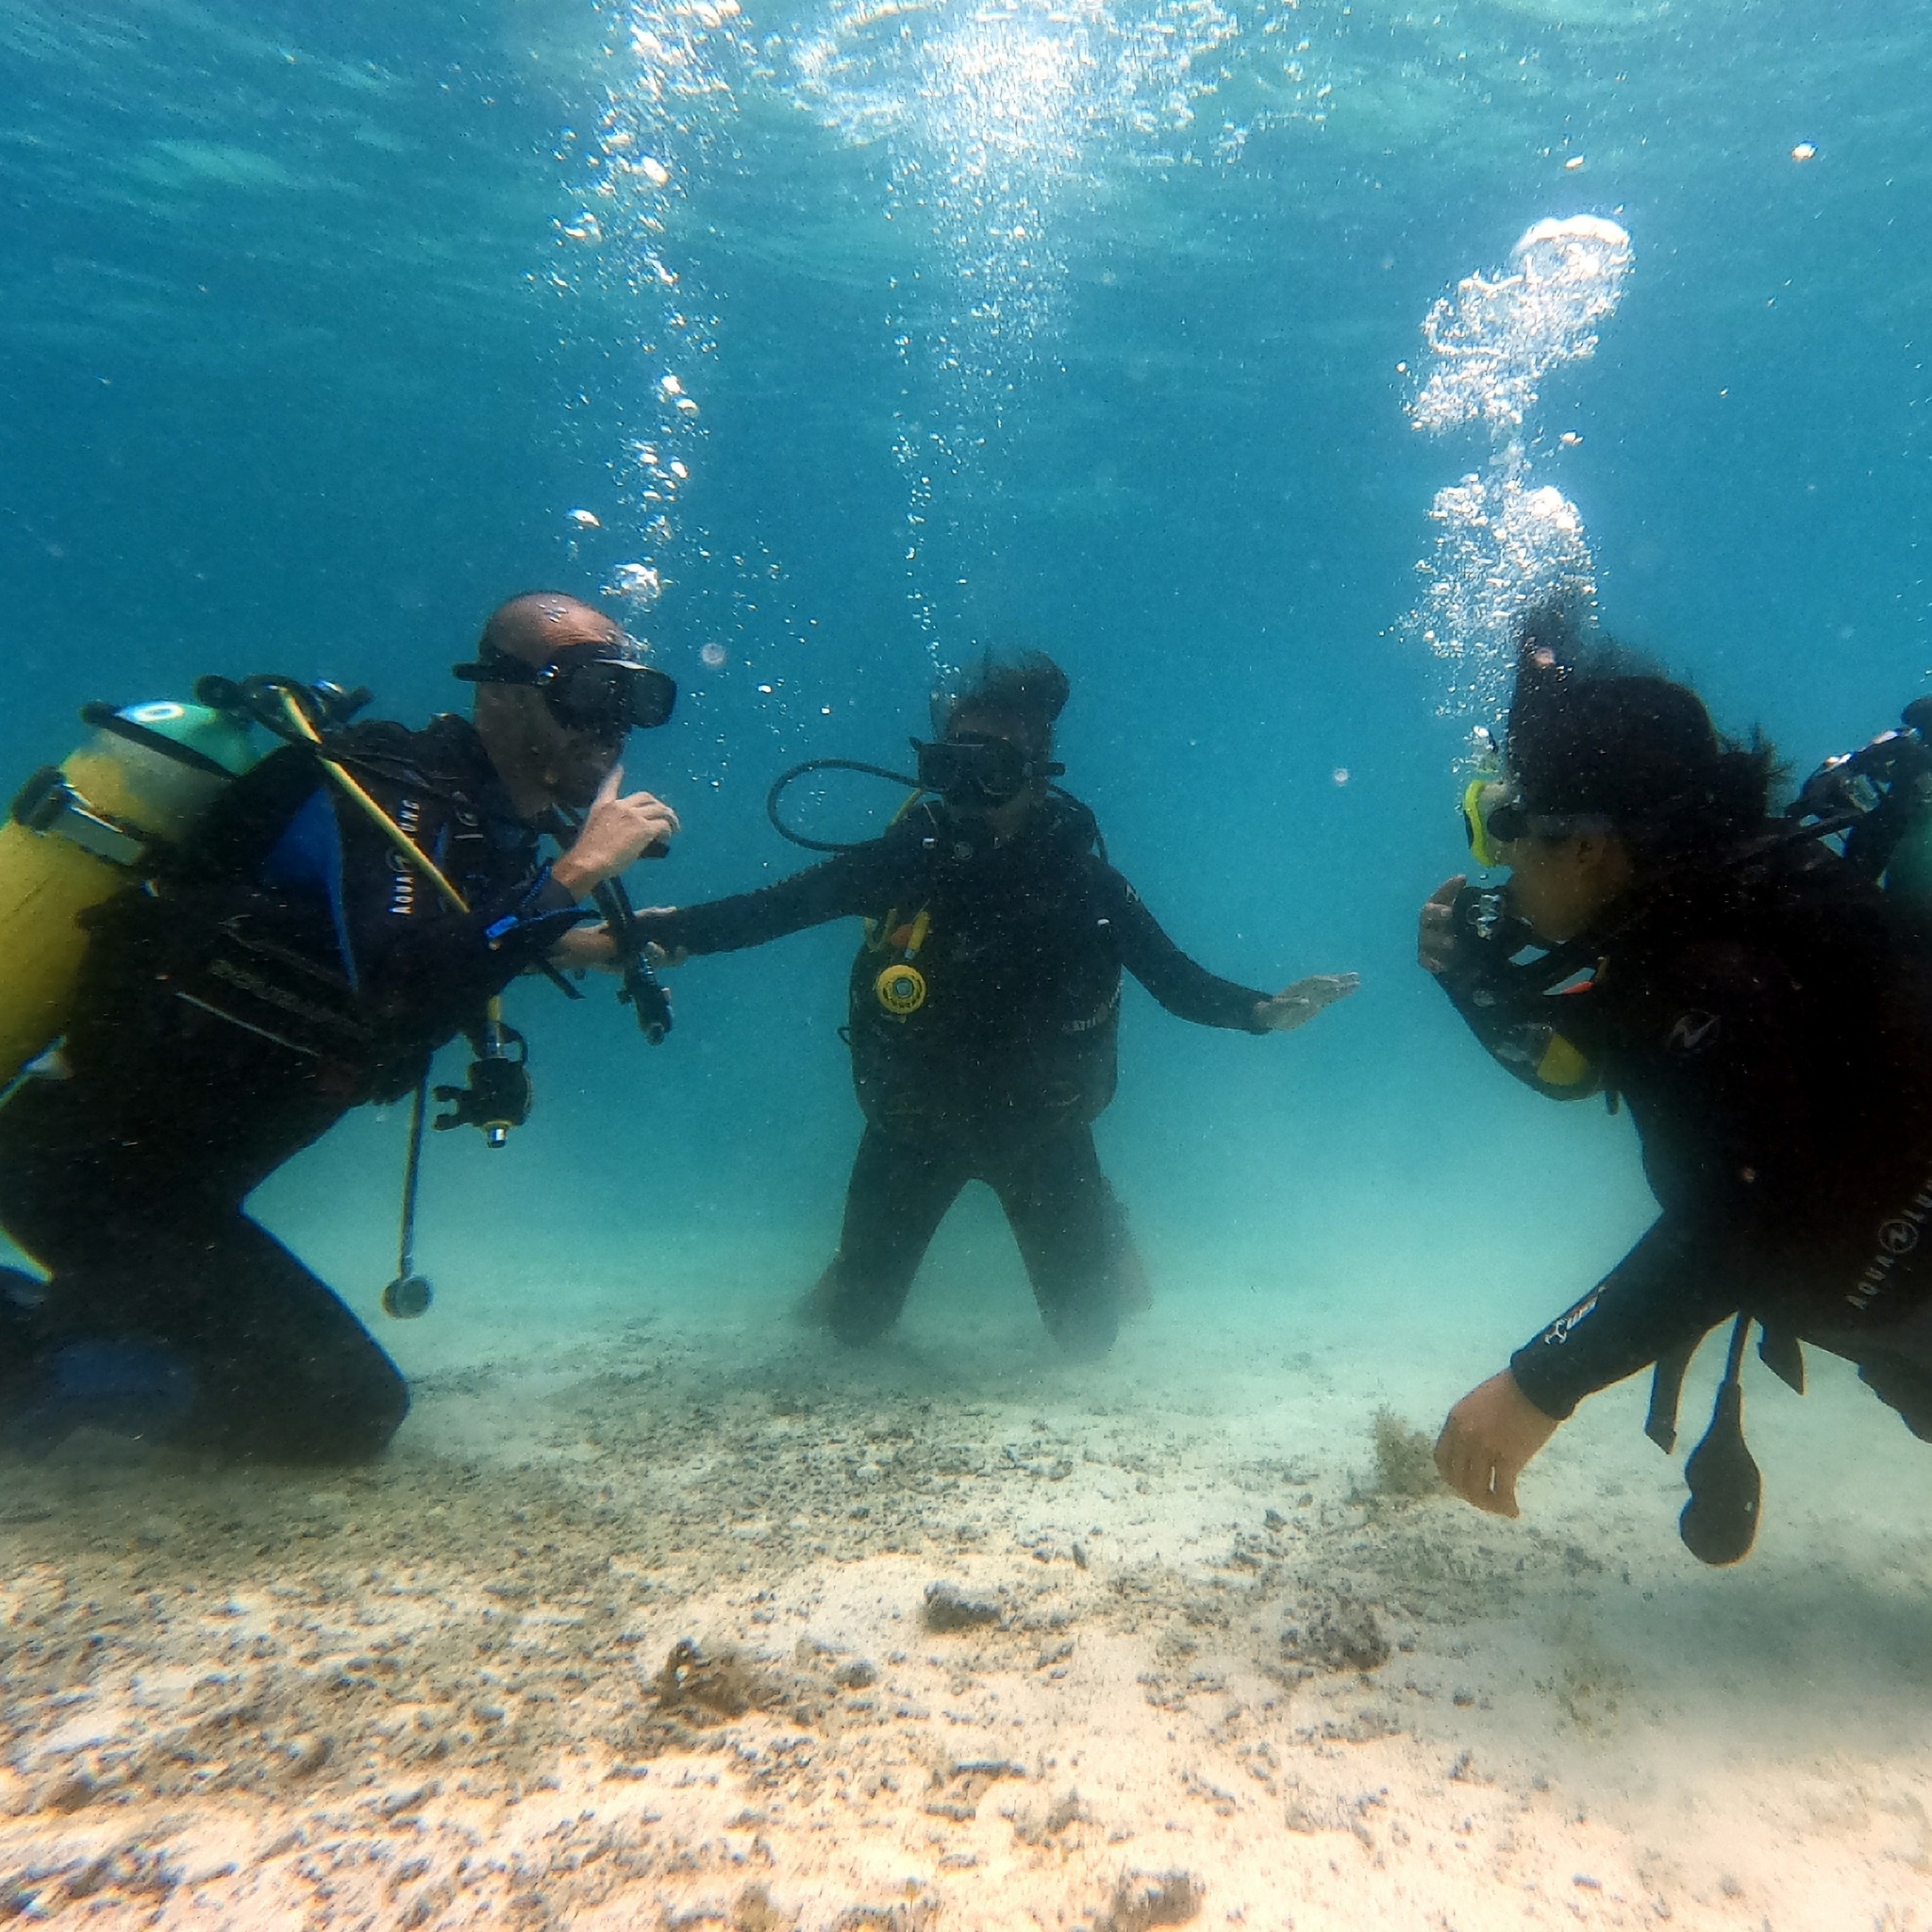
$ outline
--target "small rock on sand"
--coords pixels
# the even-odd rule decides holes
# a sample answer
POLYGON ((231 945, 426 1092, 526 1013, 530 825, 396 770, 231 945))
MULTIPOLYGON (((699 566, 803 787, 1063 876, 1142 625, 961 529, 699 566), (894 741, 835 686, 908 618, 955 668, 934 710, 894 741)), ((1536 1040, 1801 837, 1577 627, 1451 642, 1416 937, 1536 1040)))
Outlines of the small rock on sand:
POLYGON ((997 1602, 967 1595, 958 1585, 947 1581, 934 1581, 925 1590, 923 1617, 925 1627, 935 1632, 952 1632, 995 1624, 1001 1621, 1001 1611, 997 1602))

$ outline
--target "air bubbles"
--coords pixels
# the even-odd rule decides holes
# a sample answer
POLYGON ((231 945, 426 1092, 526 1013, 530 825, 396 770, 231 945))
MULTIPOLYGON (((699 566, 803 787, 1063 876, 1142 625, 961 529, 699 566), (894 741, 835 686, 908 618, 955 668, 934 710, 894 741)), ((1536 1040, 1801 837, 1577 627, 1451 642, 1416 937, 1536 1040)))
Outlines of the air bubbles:
POLYGON ((568 511, 567 520, 577 527, 589 529, 602 527, 600 519, 591 511, 587 508, 578 508, 568 511))
POLYGON ((1349 768, 1345 766, 1338 766, 1331 773, 1331 781, 1336 788, 1345 787, 1350 781, 1351 775, 1349 768))
MULTIPOLYGON (((1533 483, 1525 429, 1548 371, 1563 362, 1586 359, 1597 346, 1596 325, 1615 312, 1634 257, 1629 235, 1614 221, 1585 215, 1538 222, 1516 242, 1507 274, 1471 275, 1431 308, 1423 328, 1433 357, 1430 373, 1408 411, 1415 428, 1436 434, 1478 423, 1489 428, 1491 448, 1486 467, 1436 493, 1429 514, 1439 527, 1433 558, 1421 566, 1428 582, 1424 607, 1410 614, 1409 627, 1434 654, 1458 666, 1450 700, 1451 708, 1500 710, 1513 658, 1515 634, 1524 613, 1541 604, 1587 599, 1593 593, 1593 568, 1580 512, 1559 489, 1533 483)), ((1572 430, 1557 439, 1564 449, 1580 446, 1582 437, 1572 430)))
POLYGON ((1593 325, 1615 312, 1633 257, 1628 233, 1614 222, 1589 216, 1539 222, 1525 232, 1511 252, 1511 273, 1499 275, 1472 275, 1432 308, 1422 329, 1437 365, 1409 410, 1415 427, 1435 434, 1473 420, 1514 429, 1537 402, 1541 381, 1556 363, 1587 358, 1598 344, 1593 325))
POLYGON ((1790 158, 1793 162, 1802 163, 1810 161, 1816 158, 1818 151, 1815 145, 1808 142, 1801 142, 1790 149, 1790 158))
POLYGON ((702 662, 708 667, 714 670, 724 668, 728 660, 728 652, 722 642, 712 641, 704 644, 699 653, 702 662))
POLYGON ((616 565, 603 594, 621 597, 639 604, 655 603, 662 593, 663 585, 659 572, 655 566, 641 562, 626 562, 616 565))

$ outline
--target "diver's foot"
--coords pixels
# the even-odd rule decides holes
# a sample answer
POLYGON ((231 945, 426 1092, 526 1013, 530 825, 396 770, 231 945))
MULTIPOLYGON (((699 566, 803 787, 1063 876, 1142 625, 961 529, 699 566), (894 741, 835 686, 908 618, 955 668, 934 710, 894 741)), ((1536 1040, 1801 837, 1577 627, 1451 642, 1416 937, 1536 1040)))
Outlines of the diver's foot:
POLYGON ((0 1434, 5 1445, 38 1459, 53 1453, 75 1431, 86 1425, 139 1441, 162 1442, 174 1435, 195 1397, 195 1377, 173 1349, 150 1342, 89 1341, 70 1343, 52 1352, 30 1379, 16 1391, 16 1406, 0 1434))
POLYGON ((826 1268, 809 1291, 793 1302, 789 1311, 789 1319, 797 1326, 823 1329, 830 1325, 837 1268, 836 1262, 826 1268))
POLYGON ((1107 1296, 1042 1311, 1045 1324, 1065 1358, 1078 1362, 1095 1362, 1108 1354, 1117 1340, 1123 1310, 1118 1296, 1107 1296))
POLYGON ((45 1285, 29 1274, 13 1268, 0 1267, 0 1374, 27 1361, 41 1350, 39 1315, 45 1299, 45 1285))

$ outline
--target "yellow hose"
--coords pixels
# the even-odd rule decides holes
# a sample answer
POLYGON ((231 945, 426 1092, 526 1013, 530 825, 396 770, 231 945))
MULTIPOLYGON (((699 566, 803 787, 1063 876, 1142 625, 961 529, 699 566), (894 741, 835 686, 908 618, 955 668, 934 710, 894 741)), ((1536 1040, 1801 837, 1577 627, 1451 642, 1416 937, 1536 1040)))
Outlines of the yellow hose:
MULTIPOLYGON (((466 916, 471 908, 457 889, 381 807, 341 764, 325 757, 318 760, 348 799, 391 840, 402 856, 434 885, 450 908, 466 916)), ((287 714, 297 730, 314 746, 321 747, 323 741, 291 693, 285 690, 280 692, 287 714)))

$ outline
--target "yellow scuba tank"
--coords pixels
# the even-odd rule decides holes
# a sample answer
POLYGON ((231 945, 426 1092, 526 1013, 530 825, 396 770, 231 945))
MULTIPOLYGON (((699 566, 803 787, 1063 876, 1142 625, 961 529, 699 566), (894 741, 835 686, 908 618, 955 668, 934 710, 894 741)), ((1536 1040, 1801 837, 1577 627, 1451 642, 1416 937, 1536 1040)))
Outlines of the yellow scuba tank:
POLYGON ((42 768, 21 790, 0 832, 0 1085, 9 1081, 61 1033, 88 937, 77 919, 142 874, 150 847, 185 839, 230 781, 258 760, 265 747, 243 721, 206 707, 163 701, 124 708, 91 705, 80 713, 92 733, 58 767, 42 768))

